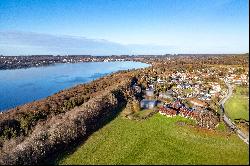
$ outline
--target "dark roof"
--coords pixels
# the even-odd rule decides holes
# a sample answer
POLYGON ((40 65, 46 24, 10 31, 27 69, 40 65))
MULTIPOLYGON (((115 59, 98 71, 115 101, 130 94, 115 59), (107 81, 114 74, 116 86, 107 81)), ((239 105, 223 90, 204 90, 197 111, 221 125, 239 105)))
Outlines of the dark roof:
POLYGON ((141 102, 156 102, 158 100, 152 100, 145 99, 141 100, 141 102))

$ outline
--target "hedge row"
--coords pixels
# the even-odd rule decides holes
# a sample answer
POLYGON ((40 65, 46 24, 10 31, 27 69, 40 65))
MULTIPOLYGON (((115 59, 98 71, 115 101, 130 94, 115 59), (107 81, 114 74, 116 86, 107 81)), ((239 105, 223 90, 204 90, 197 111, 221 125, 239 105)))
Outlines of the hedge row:
POLYGON ((40 164, 55 154, 64 150, 73 145, 74 143, 87 137, 89 134, 97 129, 105 123, 108 118, 117 113, 120 107, 126 105, 126 93, 127 85, 123 85, 108 91, 104 91, 104 93, 91 99, 87 102, 63 114, 58 115, 51 118, 46 121, 41 122, 36 125, 33 131, 29 136, 25 137, 22 142, 18 143, 14 146, 10 144, 12 142, 6 142, 2 148, 2 152, 0 156, 0 164, 40 164))
POLYGON ((99 79, 87 84, 81 84, 77 86, 61 91, 53 95, 46 98, 17 107, 10 110, 0 115, 0 149, 1 147, 1 143, 5 140, 9 140, 9 139, 27 135, 31 133, 38 122, 45 121, 51 117, 64 113, 72 109, 77 106, 79 106, 86 102, 92 98, 99 95, 101 93, 106 89, 120 83, 124 80, 131 79, 130 72, 122 72, 114 74, 99 79))

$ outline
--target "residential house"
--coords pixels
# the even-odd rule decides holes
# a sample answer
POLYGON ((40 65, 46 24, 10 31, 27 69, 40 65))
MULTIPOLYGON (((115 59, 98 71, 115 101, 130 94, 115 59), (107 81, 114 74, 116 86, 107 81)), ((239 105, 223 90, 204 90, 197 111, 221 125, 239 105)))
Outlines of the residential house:
POLYGON ((187 100, 195 106, 202 107, 203 107, 203 108, 208 106, 209 105, 205 102, 196 98, 190 98, 187 100))
POLYGON ((149 100, 143 99, 140 103, 140 107, 144 109, 152 109, 157 105, 157 101, 155 100, 149 100))
POLYGON ((164 115, 168 117, 173 117, 177 115, 179 113, 177 111, 171 108, 163 107, 162 106, 159 110, 159 113, 162 115, 164 115))
POLYGON ((164 93, 165 92, 160 92, 159 94, 159 98, 167 99, 171 99, 172 97, 172 95, 166 92, 164 93))
POLYGON ((145 92, 146 96, 151 97, 155 96, 154 95, 154 90, 148 89, 147 88, 145 92))
POLYGON ((163 84, 165 81, 159 78, 158 77, 157 81, 159 84, 163 84))

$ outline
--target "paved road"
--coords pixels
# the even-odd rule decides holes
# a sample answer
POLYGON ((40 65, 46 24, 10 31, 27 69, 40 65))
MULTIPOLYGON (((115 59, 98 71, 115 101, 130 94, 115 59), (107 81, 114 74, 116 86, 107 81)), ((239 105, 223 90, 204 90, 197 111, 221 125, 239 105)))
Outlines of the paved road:
POLYGON ((237 134, 245 143, 249 144, 249 135, 246 135, 239 129, 237 127, 234 123, 234 122, 231 121, 230 118, 227 117, 224 110, 224 105, 226 101, 230 98, 233 92, 233 90, 232 86, 225 81, 226 84, 228 88, 228 92, 226 96, 220 101, 221 113, 222 113, 224 122, 233 130, 237 133, 237 134))

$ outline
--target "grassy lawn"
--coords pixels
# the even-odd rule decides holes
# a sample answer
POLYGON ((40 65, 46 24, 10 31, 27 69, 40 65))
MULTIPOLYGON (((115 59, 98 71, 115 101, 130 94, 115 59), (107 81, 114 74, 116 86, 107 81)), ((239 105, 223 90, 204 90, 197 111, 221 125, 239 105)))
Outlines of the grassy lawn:
POLYGON ((85 143, 78 147, 76 151, 60 160, 58 164, 249 164, 249 147, 234 134, 229 134, 228 132, 203 130, 189 125, 192 121, 178 116, 174 118, 168 118, 157 113, 147 120, 139 121, 135 121, 122 118, 119 116, 111 122, 90 136, 85 143), (184 124, 179 122, 185 122, 184 124))
POLYGON ((219 124, 217 128, 215 129, 218 131, 224 131, 224 132, 228 130, 227 125, 223 122, 219 122, 219 124))
POLYGON ((149 109, 145 109, 143 110, 142 110, 133 114, 133 116, 135 116, 139 118, 145 118, 150 114, 155 111, 149 109))
POLYGON ((237 86, 231 98, 227 101, 226 100, 225 106, 225 110, 229 117, 234 120, 234 119, 238 119, 241 118, 247 120, 249 120, 249 99, 248 101, 249 89, 246 87, 241 87, 237 86))

